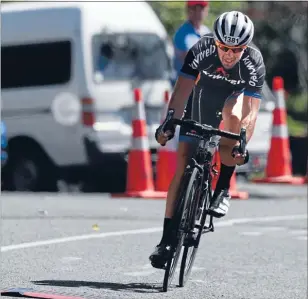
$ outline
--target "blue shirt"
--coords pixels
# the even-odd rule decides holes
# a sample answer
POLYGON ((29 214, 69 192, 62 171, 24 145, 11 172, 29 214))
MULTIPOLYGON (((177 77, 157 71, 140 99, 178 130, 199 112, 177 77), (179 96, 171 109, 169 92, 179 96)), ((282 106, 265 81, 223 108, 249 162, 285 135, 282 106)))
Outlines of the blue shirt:
POLYGON ((188 51, 193 45, 197 43, 200 38, 204 35, 211 32, 207 26, 201 25, 199 33, 188 20, 186 22, 182 24, 176 32, 174 36, 175 57, 174 62, 174 67, 178 75, 184 61, 179 57, 177 55, 177 50, 188 52, 188 51))
POLYGON ((7 158, 7 151, 6 153, 7 145, 7 133, 5 124, 2 120, 1 122, 1 165, 6 162, 7 158))

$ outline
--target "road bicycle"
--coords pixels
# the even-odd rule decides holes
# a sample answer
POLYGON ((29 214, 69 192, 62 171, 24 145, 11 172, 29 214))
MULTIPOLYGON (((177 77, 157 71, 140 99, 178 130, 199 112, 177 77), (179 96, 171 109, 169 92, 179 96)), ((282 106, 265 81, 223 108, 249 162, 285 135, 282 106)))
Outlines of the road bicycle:
POLYGON ((171 230, 172 230, 168 256, 165 267, 165 271, 163 283, 163 291, 167 292, 173 278, 182 249, 183 251, 179 276, 179 286, 183 287, 188 279, 196 256, 200 241, 202 235, 209 232, 214 232, 213 216, 208 215, 208 210, 212 197, 212 177, 217 174, 215 167, 212 163, 213 158, 219 144, 220 138, 223 137, 239 141, 239 151, 242 155, 246 150, 246 130, 242 128, 240 134, 236 134, 217 129, 211 126, 202 124, 192 120, 186 120, 172 119, 172 115, 169 115, 172 123, 189 129, 186 135, 198 138, 198 144, 186 168, 183 176, 175 205, 174 216, 172 217, 171 230))

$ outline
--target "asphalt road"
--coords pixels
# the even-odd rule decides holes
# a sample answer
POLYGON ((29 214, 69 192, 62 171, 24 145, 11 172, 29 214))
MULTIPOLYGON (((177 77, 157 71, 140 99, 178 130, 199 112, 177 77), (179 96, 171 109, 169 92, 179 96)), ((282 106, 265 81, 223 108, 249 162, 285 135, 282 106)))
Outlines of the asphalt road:
MULTIPOLYGON (((203 236, 196 260, 188 284, 183 288, 177 287, 178 275, 174 278, 172 287, 166 294, 161 291, 164 270, 152 269, 147 258, 161 237, 161 227, 165 202, 161 200, 121 199, 114 199, 106 195, 88 194, 1 194, 2 226, 1 256, 2 264, 0 290, 16 288, 30 288, 36 291, 87 298, 126 298, 135 299, 139 298, 216 299, 307 299, 307 201, 304 187, 289 188, 275 185, 283 196, 259 196, 251 190, 253 197, 245 201, 232 200, 229 214, 225 218, 217 220, 215 232, 203 236)), ((264 187, 258 186, 257 190, 269 194, 264 187)))

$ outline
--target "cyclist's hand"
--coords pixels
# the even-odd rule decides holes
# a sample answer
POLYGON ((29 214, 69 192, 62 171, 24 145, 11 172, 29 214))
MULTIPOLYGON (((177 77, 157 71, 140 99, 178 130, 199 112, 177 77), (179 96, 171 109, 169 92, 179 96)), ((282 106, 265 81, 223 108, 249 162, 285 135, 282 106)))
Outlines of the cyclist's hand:
POLYGON ((163 123, 157 128, 155 133, 155 137, 158 143, 163 146, 167 143, 167 141, 173 138, 175 133, 175 128, 172 122, 172 118, 174 113, 174 110, 170 109, 167 114, 167 116, 163 123))
POLYGON ((156 131, 156 134, 155 134, 157 142, 161 145, 163 146, 166 145, 167 141, 173 138, 174 134, 175 133, 169 130, 165 132, 164 133, 161 129, 161 125, 156 131))
POLYGON ((239 146, 235 146, 232 151, 232 156, 236 162, 237 165, 241 165, 246 164, 249 160, 249 154, 247 150, 246 150, 244 154, 241 153, 239 149, 239 146))

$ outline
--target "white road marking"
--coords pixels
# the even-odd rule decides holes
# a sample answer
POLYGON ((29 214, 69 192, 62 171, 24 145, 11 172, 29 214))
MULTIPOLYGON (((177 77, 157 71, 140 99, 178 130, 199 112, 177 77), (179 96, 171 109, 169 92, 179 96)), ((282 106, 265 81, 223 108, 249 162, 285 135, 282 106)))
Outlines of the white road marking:
POLYGON ((240 232, 240 235, 249 236, 258 236, 263 235, 263 233, 258 231, 253 231, 249 232, 240 232))
POLYGON ((198 279, 191 279, 191 282, 199 283, 204 284, 209 282, 198 279))
POLYGON ((295 239, 302 240, 306 241, 307 240, 307 236, 299 236, 295 239))
POLYGON ((207 268, 194 266, 192 267, 192 271, 202 271, 206 269, 207 268))
POLYGON ((151 233, 163 231, 161 227, 157 227, 155 228, 151 228, 136 230, 129 230, 123 231, 111 232, 96 234, 91 234, 61 238, 52 239, 43 241, 37 241, 24 243, 13 245, 5 246, 1 247, 1 252, 4 252, 14 250, 29 248, 51 245, 63 243, 93 239, 103 238, 115 236, 120 236, 131 235, 151 233))
MULTIPOLYGON (((53 239, 41 241, 36 241, 18 244, 5 246, 1 247, 1 252, 6 252, 14 250, 24 249, 57 244, 79 241, 104 238, 118 236, 123 236, 141 234, 153 233, 162 231, 162 227, 155 227, 153 228, 142 229, 136 230, 130 230, 111 232, 84 235, 53 239)), ((226 227, 231 226, 235 224, 241 224, 255 222, 271 222, 287 220, 294 220, 307 219, 307 214, 302 214, 298 215, 271 216, 266 217, 246 218, 242 218, 232 219, 224 221, 216 221, 215 226, 218 227, 226 227)))
MULTIPOLYGON (((143 270, 139 271, 134 271, 122 273, 125 274, 123 275, 136 277, 141 276, 149 276, 153 274, 157 273, 157 270, 153 268, 150 264, 146 264, 148 265, 145 265, 138 268, 143 270)), ((207 268, 194 266, 192 268, 192 272, 203 271, 207 268)), ((179 268, 177 268, 175 273, 179 274, 179 268)))
POLYGON ((82 259, 78 257, 64 257, 59 260, 63 263, 72 263, 78 261, 79 261, 82 259))
POLYGON ((285 230, 287 229, 285 227, 281 227, 277 226, 279 227, 258 227, 258 230, 254 230, 250 231, 239 232, 240 235, 253 236, 259 236, 264 234, 264 233, 280 231, 285 230))
MULTIPOLYGON (((221 221, 219 226, 221 227, 234 225, 235 224, 239 224, 255 222, 271 222, 287 220, 298 220, 307 219, 307 214, 301 214, 299 215, 294 215, 274 216, 257 217, 245 218, 240 218, 223 221, 221 221)), ((219 222, 215 224, 218 226, 219 222)))
POLYGON ((149 264, 146 264, 143 266, 139 268, 146 270, 147 269, 153 269, 151 265, 149 264))
POLYGON ((143 270, 139 271, 134 271, 122 273, 125 274, 123 275, 136 277, 143 276, 149 276, 155 273, 157 271, 149 264, 145 264, 145 265, 138 267, 138 266, 131 269, 135 269, 138 268, 143 270))
POLYGON ((307 230, 294 230, 290 231, 290 234, 293 235, 301 235, 302 234, 307 235, 307 230))
POLYGON ((129 276, 137 277, 144 276, 149 276, 157 272, 155 271, 157 270, 148 270, 144 271, 140 271, 130 272, 123 273, 124 275, 129 276))
POLYGON ((279 231, 286 230, 286 227, 279 226, 277 227, 259 227, 258 230, 262 232, 274 232, 279 231))

